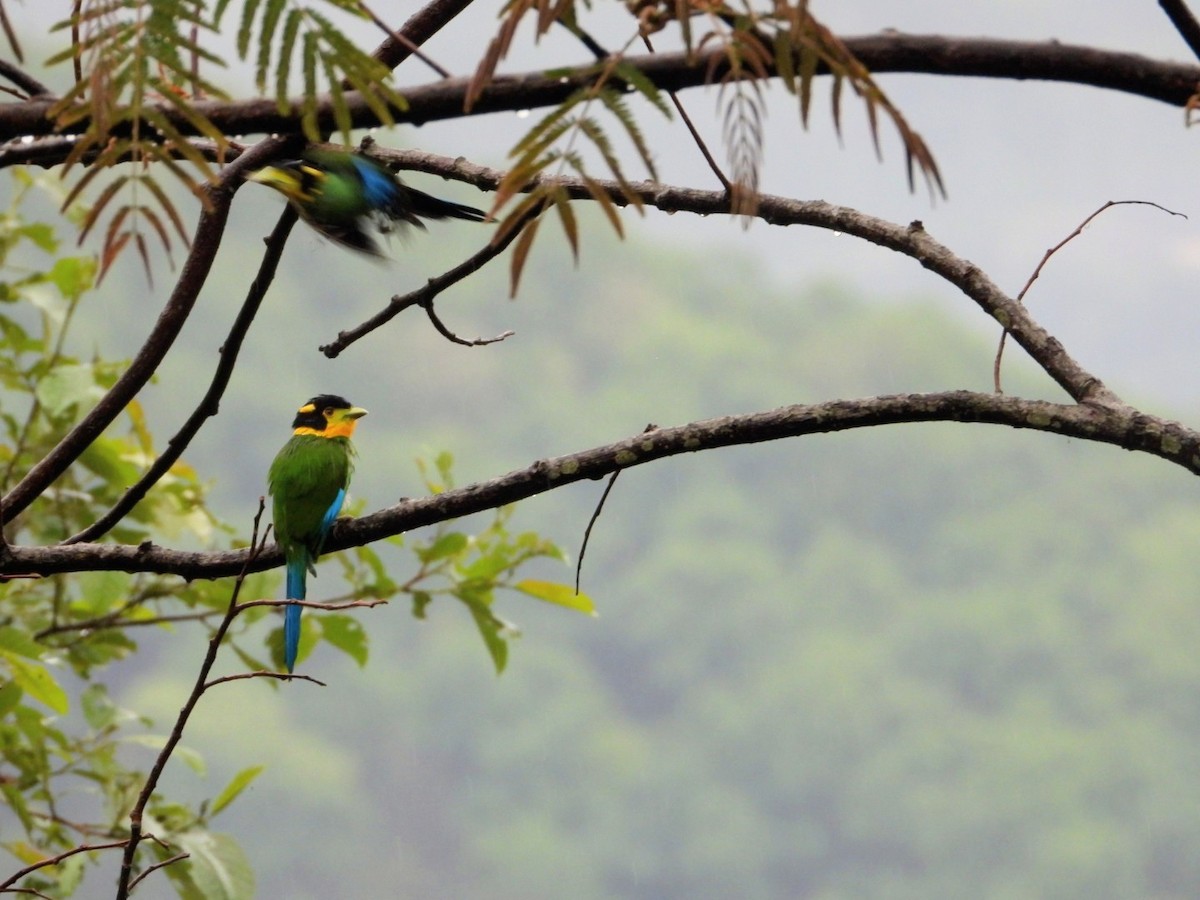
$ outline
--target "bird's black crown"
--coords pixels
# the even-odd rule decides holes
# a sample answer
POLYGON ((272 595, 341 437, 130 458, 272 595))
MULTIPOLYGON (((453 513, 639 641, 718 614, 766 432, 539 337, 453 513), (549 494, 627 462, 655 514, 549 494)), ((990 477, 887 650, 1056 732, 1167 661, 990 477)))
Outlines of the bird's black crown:
POLYGON ((293 422, 292 428, 312 428, 319 431, 324 429, 327 423, 326 410, 337 409, 349 409, 352 405, 349 401, 339 395, 323 394, 312 398, 300 407, 293 422))

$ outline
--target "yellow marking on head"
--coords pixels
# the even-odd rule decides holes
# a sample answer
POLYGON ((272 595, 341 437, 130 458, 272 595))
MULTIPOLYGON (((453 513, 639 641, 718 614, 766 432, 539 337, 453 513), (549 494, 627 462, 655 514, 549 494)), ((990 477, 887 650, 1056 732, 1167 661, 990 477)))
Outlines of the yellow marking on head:
POLYGON ((313 412, 317 409, 314 404, 310 402, 305 404, 297 410, 297 413, 309 413, 313 412))
MULTIPOLYGON (((327 409, 322 412, 327 422, 325 428, 320 430, 305 426, 295 429, 293 434, 332 438, 343 437, 348 438, 352 436, 359 419, 367 414, 367 410, 359 407, 351 407, 339 409, 327 409)), ((298 412, 310 412, 315 410, 312 404, 308 404, 298 412)))
POLYGON ((311 195, 304 190, 301 179, 296 172, 286 168, 269 166, 250 174, 249 180, 266 185, 280 192, 287 198, 301 202, 311 199, 311 195))

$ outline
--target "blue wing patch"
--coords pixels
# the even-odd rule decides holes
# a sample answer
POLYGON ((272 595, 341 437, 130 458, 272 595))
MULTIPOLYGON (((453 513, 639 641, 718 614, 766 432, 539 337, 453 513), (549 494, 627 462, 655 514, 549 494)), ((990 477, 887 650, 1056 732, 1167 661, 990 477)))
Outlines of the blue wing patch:
POLYGON ((389 173, 380 170, 358 159, 351 158, 361 179, 366 197, 373 209, 383 209, 389 206, 396 192, 396 183, 389 173))
POLYGON ((334 500, 326 512, 320 524, 318 538, 313 557, 319 556, 322 551, 324 542, 345 501, 346 489, 342 488, 338 492, 334 500))

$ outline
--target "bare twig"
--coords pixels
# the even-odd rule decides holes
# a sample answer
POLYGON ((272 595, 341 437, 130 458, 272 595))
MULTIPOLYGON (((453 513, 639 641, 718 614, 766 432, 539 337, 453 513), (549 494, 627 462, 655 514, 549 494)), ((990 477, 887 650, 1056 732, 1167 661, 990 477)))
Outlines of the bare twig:
POLYGON ((1195 55, 1200 59, 1200 24, 1183 0, 1159 0, 1159 4, 1183 39, 1195 55))
POLYGON ((118 612, 91 619, 53 625, 35 633, 34 636, 38 641, 56 634, 85 631, 90 632, 107 629, 119 629, 194 621, 206 621, 222 613, 215 610, 197 613, 165 615, 142 619, 127 619, 123 617, 130 607, 126 607, 118 612))
POLYGON ((154 864, 148 867, 134 878, 130 881, 129 889, 131 891, 144 879, 153 872, 179 861, 189 858, 190 854, 185 852, 181 852, 167 859, 154 864))
MULTIPOLYGON (((990 316, 1008 327, 1021 346, 1075 401, 1116 406, 1123 402, 1095 376, 1078 364, 1061 345, 1030 317, 1026 309, 998 288, 983 271, 932 238, 918 221, 903 227, 849 208, 818 201, 805 201, 765 194, 759 196, 758 218, 772 225, 806 225, 848 234, 907 255, 960 290, 990 316)), ((624 207, 635 200, 669 213, 684 211, 704 215, 733 213, 728 193, 675 187, 647 181, 619 183, 613 180, 539 176, 532 179, 521 190, 530 191, 550 183, 564 191, 572 199, 595 199, 595 189, 602 188, 614 205, 624 207)), ((506 173, 467 162, 410 151, 378 151, 375 156, 406 168, 434 172, 468 182, 483 190, 496 190, 506 173)))
MULTIPOLYGON (((0 60, 0 76, 5 78, 31 97, 42 98, 53 96, 51 89, 23 70, 5 60, 0 60)), ((0 15, 4 9, 0 4, 0 15)))
POLYGON ((186 422, 169 441, 167 447, 140 479, 128 489, 111 509, 88 527, 62 542, 67 544, 92 541, 106 533, 122 519, 172 467, 207 420, 219 412, 220 401, 229 383, 243 342, 274 277, 288 237, 298 217, 290 203, 284 209, 276 226, 266 241, 266 249, 256 275, 237 317, 220 349, 220 358, 207 392, 186 422))
POLYGON ((326 683, 307 675, 283 672, 277 672, 266 670, 249 672, 219 677, 207 682, 204 686, 205 690, 218 685, 234 681, 258 678, 265 678, 283 681, 306 681, 323 687, 327 686, 326 683))
POLYGON ((388 604, 388 600, 384 598, 372 598, 358 599, 351 601, 316 601, 285 599, 281 600, 268 598, 251 600, 240 603, 238 611, 254 607, 277 607, 298 606, 325 611, 338 611, 350 609, 369 608, 388 604))
POLYGON ((399 64, 413 54, 413 47, 421 47, 437 32, 470 6, 472 0, 432 0, 413 15, 402 25, 397 36, 388 36, 372 54, 391 69, 397 68, 399 64), (404 40, 396 40, 401 35, 404 40))
POLYGON ((598 520, 605 503, 619 475, 621 470, 613 472, 590 518, 585 530, 581 544, 575 572, 574 590, 578 596, 580 590, 581 574, 584 559, 593 527, 598 520))
POLYGON ((83 844, 52 857, 45 859, 21 869, 0 884, 0 892, 11 890, 13 885, 23 877, 41 868, 57 864, 70 857, 81 853, 127 846, 128 840, 119 840, 100 844, 83 844))
POLYGON ((3 0, 0 0, 0 24, 12 49, 14 55, 19 62, 24 62, 23 52, 15 32, 7 15, 3 0))
MULTIPOLYGON (((600 515, 608 497, 613 488, 621 470, 616 470, 611 476, 587 524, 582 540, 575 572, 575 593, 579 595, 582 569, 584 559, 592 530, 600 515)), ((644 429, 643 434, 648 434, 658 430, 658 426, 651 423, 644 429)))
POLYGON ((490 338, 479 337, 472 339, 465 339, 450 330, 442 321, 434 309, 434 303, 432 299, 428 298, 418 303, 426 312, 428 317, 436 330, 445 338, 453 343, 466 347, 483 346, 503 341, 516 333, 512 330, 506 330, 490 338))
MULTIPOLYGON (((668 95, 681 119, 706 162, 726 192, 732 192, 733 186, 715 159, 683 105, 675 91, 669 89, 668 95)), ((648 35, 642 34, 644 44, 649 52, 654 53, 653 45, 648 35)))
MULTIPOLYGON (((525 213, 516 225, 498 241, 491 242, 463 262, 439 276, 429 279, 425 285, 409 294, 393 296, 386 307, 374 316, 352 329, 340 332, 334 341, 319 348, 328 358, 335 358, 350 345, 385 324, 406 309, 415 306, 421 306, 431 313, 433 299, 450 287, 481 269, 486 264, 501 254, 544 209, 544 204, 537 204, 525 213)), ((431 315, 431 319, 437 328, 436 318, 431 315)), ((504 339, 505 335, 486 342, 504 339)), ((378 154, 386 160, 388 153, 378 154)), ((446 331, 442 331, 444 337, 449 335, 446 331)))
POLYGON ((43 899, 44 900, 56 900, 53 897, 35 889, 29 888, 10 888, 3 891, 4 893, 25 894, 43 899))
MULTIPOLYGON (((421 61, 443 78, 448 78, 452 77, 451 73, 422 52, 417 44, 402 33, 394 30, 364 3, 360 3, 360 7, 365 11, 375 25, 387 34, 391 40, 406 50, 413 56, 421 61)), ((351 89, 349 84, 345 82, 344 87, 351 89)), ((382 48, 378 48, 377 54, 382 53, 382 48)))
POLYGON ((610 56, 610 52, 593 37, 574 20, 569 22, 560 17, 555 20, 557 24, 565 29, 578 39, 588 52, 592 54, 598 62, 602 62, 610 56))
MULTIPOLYGON (((1017 296, 1015 301, 1022 304, 1026 295, 1051 257, 1081 233, 1092 221, 1109 208, 1120 205, 1147 205, 1158 209, 1171 215, 1187 218, 1185 214, 1176 212, 1151 201, 1135 200, 1108 201, 1090 214, 1067 236, 1057 244, 1046 251, 1043 257, 1017 296)), ((1008 330, 1004 329, 1001 334, 993 366, 993 376, 994 390, 998 393, 1003 393, 1001 385, 1001 366, 1008 330)))
POLYGON ((205 690, 207 680, 227 631, 240 610, 238 597, 253 564, 264 548, 265 537, 260 541, 260 525, 266 503, 260 497, 258 510, 254 518, 250 545, 242 568, 233 586, 226 614, 212 636, 190 695, 178 715, 174 725, 152 767, 129 815, 130 836, 125 846, 118 882, 116 900, 126 900, 132 887, 133 865, 140 842, 146 837, 142 831, 143 815, 164 769, 180 740, 191 714, 205 690))

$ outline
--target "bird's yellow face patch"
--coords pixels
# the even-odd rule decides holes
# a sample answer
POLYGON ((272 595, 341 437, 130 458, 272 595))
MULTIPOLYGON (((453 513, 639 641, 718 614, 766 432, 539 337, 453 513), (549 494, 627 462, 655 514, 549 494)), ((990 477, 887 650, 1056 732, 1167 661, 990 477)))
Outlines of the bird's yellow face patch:
MULTIPOLYGON (((352 436, 358 420, 367 414, 367 410, 359 407, 339 408, 327 407, 319 411, 325 422, 324 427, 320 429, 306 426, 299 427, 294 430, 295 435, 308 435, 328 438, 343 437, 348 438, 352 436)), ((298 409, 299 414, 311 414, 317 412, 316 407, 310 403, 298 409)))
POLYGON ((299 171, 275 166, 269 166, 250 174, 249 180, 271 187, 283 194, 288 199, 303 202, 311 200, 314 196, 312 192, 306 189, 306 184, 313 185, 318 183, 322 173, 307 166, 300 166, 299 171))

